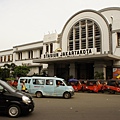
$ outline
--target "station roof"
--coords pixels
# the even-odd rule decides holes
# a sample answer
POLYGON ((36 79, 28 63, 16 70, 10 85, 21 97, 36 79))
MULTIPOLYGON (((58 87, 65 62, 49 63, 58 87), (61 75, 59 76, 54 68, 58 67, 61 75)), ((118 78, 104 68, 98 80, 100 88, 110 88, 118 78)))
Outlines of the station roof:
POLYGON ((61 62, 59 63, 64 62, 84 62, 82 61, 86 62, 90 62, 98 60, 102 61, 100 60, 104 61, 119 60, 120 60, 120 57, 110 54, 96 54, 98 55, 94 54, 96 55, 87 55, 79 56, 67 57, 63 57, 59 58, 61 57, 55 58, 51 58, 39 59, 35 59, 34 58, 33 63, 46 63, 44 64, 53 63, 58 63, 61 62))

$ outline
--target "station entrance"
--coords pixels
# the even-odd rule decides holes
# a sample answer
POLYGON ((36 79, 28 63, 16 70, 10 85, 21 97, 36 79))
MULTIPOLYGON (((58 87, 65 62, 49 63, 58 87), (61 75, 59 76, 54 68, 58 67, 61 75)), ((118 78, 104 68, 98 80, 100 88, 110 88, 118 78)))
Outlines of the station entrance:
POLYGON ((93 68, 94 64, 95 63, 76 63, 76 77, 79 79, 94 79, 94 66, 93 68))
MULTIPOLYGON (((94 63, 74 63, 75 65, 75 70, 74 68, 75 74, 75 78, 80 79, 93 79, 94 77, 94 66, 93 68, 94 63)), ((69 77, 74 75, 70 74, 70 64, 54 64, 55 71, 54 69, 55 73, 55 74, 57 77, 61 77, 65 79, 69 78, 69 77)))

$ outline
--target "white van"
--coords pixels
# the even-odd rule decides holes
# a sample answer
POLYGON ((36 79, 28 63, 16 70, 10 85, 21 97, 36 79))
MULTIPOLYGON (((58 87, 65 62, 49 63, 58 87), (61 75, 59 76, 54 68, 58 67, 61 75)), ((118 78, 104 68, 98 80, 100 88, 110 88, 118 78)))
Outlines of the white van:
POLYGON ((21 90, 21 85, 24 80, 25 82, 25 84, 29 93, 34 94, 39 98, 43 96, 54 96, 63 97, 67 99, 68 98, 72 98, 70 97, 74 95, 74 90, 72 86, 67 86, 67 85, 64 80, 65 79, 54 77, 20 77, 18 81, 17 89, 20 90, 21 90))

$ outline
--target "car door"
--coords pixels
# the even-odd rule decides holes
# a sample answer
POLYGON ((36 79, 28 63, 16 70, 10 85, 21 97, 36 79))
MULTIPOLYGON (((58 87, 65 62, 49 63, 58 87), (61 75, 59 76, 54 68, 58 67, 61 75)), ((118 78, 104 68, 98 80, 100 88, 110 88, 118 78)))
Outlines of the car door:
POLYGON ((31 93, 31 90, 30 83, 32 80, 33 79, 29 78, 25 80, 27 81, 25 84, 26 87, 28 92, 31 93))
POLYGON ((52 79, 46 79, 45 82, 46 80, 43 90, 43 94, 46 96, 55 96, 54 93, 54 80, 52 79))
POLYGON ((3 89, 2 85, 0 85, 0 111, 4 111, 5 110, 6 102, 6 96, 4 94, 4 87, 3 89))
POLYGON ((54 84, 56 84, 54 88, 54 94, 57 96, 63 96, 63 94, 65 91, 65 84, 60 80, 56 80, 56 83, 54 84), (58 85, 58 83, 59 83, 59 84, 58 85))

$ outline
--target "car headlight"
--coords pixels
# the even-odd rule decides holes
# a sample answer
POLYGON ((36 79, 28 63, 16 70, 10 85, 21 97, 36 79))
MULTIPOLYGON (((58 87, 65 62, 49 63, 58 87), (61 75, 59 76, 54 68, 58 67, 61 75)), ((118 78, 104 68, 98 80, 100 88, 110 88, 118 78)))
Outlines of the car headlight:
POLYGON ((31 100, 26 96, 22 96, 22 101, 26 104, 32 103, 31 102, 31 100))
POLYGON ((74 92, 74 89, 69 89, 70 92, 74 92))

